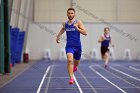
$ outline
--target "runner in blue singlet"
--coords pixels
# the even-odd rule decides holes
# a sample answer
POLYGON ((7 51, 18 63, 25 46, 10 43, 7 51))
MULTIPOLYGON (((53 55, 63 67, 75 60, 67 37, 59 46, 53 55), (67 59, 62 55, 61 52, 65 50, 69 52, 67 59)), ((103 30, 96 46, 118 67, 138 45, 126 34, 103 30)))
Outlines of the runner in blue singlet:
POLYGON ((69 84, 73 84, 74 82, 73 75, 73 71, 74 73, 77 69, 78 64, 79 66, 81 55, 82 50, 80 38, 80 34, 87 35, 87 33, 83 24, 80 20, 76 20, 74 19, 75 15, 75 9, 73 8, 69 8, 67 11, 67 13, 68 21, 64 22, 63 25, 63 26, 57 36, 56 41, 58 44, 60 40, 60 36, 65 32, 66 32, 67 40, 66 46, 65 48, 68 62, 67 66, 68 72, 70 77, 69 84), (74 67, 73 65, 74 62, 74 67))

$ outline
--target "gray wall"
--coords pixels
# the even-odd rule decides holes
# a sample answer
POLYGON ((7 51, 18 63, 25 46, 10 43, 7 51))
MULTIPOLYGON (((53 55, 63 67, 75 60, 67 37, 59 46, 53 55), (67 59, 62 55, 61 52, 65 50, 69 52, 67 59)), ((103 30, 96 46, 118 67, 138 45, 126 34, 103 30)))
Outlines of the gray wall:
MULTIPOLYGON (((50 23, 52 24, 46 23, 43 24, 39 23, 31 23, 29 26, 29 30, 27 38, 27 47, 26 45, 27 50, 29 50, 30 59, 40 59, 43 57, 43 53, 47 47, 51 49, 51 51, 53 59, 58 59, 58 55, 60 50, 60 48, 65 48, 65 41, 63 40, 62 39, 60 44, 55 43, 56 35, 59 31, 61 27, 61 24, 59 23, 50 23)), ((139 45, 140 47, 140 24, 117 24, 113 23, 109 26, 112 27, 111 31, 113 42, 115 45, 114 49, 113 47, 115 54, 115 58, 118 59, 123 59, 124 51, 125 48, 129 48, 131 50, 132 58, 133 59, 138 59, 140 52, 139 45)), ((90 51, 94 48, 95 48, 98 50, 98 54, 100 54, 100 45, 97 41, 99 37, 99 36, 103 34, 103 28, 107 26, 104 24, 86 23, 85 22, 85 26, 88 32, 88 36, 82 36, 81 38, 83 47, 83 51, 85 54, 89 54, 90 51)), ((65 33, 63 36, 65 37, 65 33)))

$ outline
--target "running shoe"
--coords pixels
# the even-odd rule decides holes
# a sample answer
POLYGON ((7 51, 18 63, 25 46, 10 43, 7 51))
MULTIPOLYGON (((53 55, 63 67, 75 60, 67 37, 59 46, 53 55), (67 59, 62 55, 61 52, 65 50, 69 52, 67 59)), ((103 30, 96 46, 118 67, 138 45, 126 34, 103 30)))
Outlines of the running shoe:
POLYGON ((74 66, 73 68, 73 72, 77 71, 77 66, 74 66))
POLYGON ((74 84, 74 79, 70 79, 69 82, 69 84, 74 84))
POLYGON ((104 65, 105 70, 108 66, 109 65, 104 65))

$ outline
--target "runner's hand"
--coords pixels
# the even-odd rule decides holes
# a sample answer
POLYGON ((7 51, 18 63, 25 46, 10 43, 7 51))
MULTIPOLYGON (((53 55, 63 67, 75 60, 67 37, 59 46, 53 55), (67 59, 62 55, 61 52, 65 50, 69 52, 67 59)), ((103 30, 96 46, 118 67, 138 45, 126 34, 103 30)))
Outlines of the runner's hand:
POLYGON ((58 36, 56 39, 57 44, 58 43, 60 43, 60 38, 58 36))

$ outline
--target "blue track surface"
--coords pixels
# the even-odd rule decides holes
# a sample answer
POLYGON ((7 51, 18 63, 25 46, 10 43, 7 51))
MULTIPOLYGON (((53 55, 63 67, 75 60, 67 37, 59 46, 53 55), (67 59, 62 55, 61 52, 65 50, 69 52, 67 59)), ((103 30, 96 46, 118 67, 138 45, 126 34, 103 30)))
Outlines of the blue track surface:
POLYGON ((24 72, 19 76, 9 83, 0 89, 0 93, 140 93, 140 62, 110 62, 109 67, 108 69, 103 68, 103 62, 82 61, 79 66, 78 71, 74 74, 76 78, 77 83, 73 85, 69 85, 68 82, 69 79, 66 67, 67 62, 63 61, 64 62, 58 61, 52 61, 54 62, 48 61, 39 61, 24 72), (44 76, 44 81, 43 79, 44 76))

